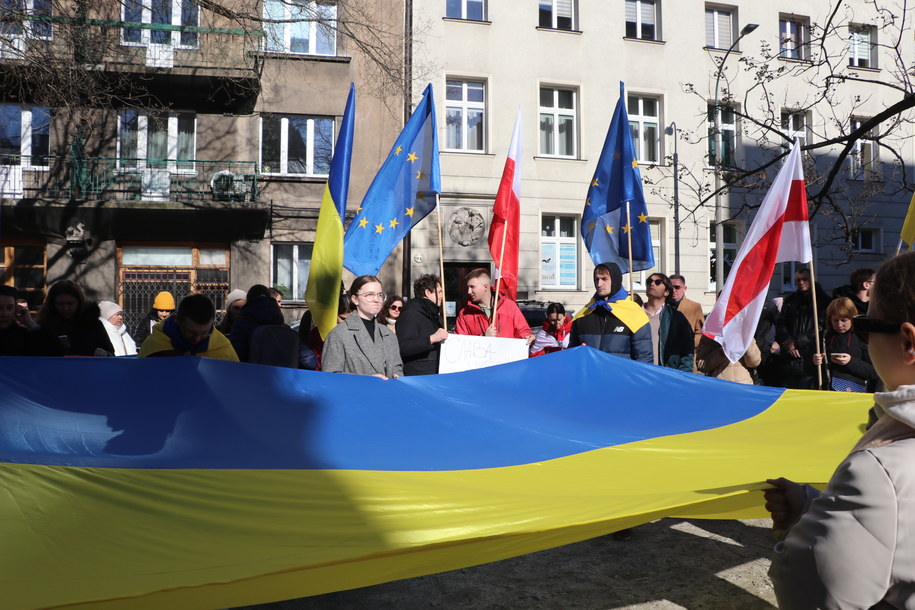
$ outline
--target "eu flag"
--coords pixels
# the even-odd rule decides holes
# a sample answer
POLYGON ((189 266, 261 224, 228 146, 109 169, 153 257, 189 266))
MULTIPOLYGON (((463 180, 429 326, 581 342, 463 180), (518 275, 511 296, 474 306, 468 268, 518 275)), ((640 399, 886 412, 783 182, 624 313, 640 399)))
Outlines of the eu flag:
POLYGON ((371 184, 344 237, 344 266, 356 275, 376 274, 392 251, 404 236, 436 206, 436 193, 441 193, 439 153, 432 86, 426 87, 421 100, 396 141, 389 155, 371 184))
POLYGON ((651 242, 650 225, 637 160, 635 154, 624 97, 624 84, 620 82, 620 95, 598 163, 589 188, 582 216, 582 233, 585 244, 595 264, 615 262, 624 273, 652 268, 655 264, 651 242), (629 264, 629 238, 631 234, 632 270, 629 264))

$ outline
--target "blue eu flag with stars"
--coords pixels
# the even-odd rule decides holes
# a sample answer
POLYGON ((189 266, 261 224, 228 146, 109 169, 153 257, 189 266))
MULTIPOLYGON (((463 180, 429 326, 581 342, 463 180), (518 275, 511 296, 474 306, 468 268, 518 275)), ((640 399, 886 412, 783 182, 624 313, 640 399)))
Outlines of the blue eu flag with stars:
POLYGON ((441 192, 439 153, 432 86, 426 87, 421 100, 396 141, 392 150, 371 184, 344 237, 344 266, 356 275, 375 275, 401 239, 436 206, 436 194, 441 192))
POLYGON ((635 153, 625 103, 624 86, 621 82, 619 99, 611 121, 607 137, 588 191, 582 217, 582 236, 594 264, 615 262, 624 273, 652 268, 655 264, 651 243, 650 224, 643 192, 642 182, 635 153), (629 238, 631 234, 632 270, 629 261, 629 238))

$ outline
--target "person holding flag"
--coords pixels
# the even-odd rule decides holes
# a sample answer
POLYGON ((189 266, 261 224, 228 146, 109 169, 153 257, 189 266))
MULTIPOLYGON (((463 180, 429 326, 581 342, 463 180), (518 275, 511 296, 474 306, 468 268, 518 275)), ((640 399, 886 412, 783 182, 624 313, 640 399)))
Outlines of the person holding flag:
POLYGON ((355 106, 355 87, 351 84, 320 210, 305 296, 308 307, 322 340, 326 339, 329 333, 336 325, 341 291, 344 254, 343 235, 343 220, 346 208, 352 152, 355 106))
POLYGON ((441 188, 438 141, 432 88, 430 83, 425 89, 423 97, 404 127, 388 157, 370 185, 343 239, 344 249, 344 266, 357 276, 376 274, 396 246, 411 229, 436 207, 441 188))
POLYGON ((651 241, 650 226, 637 159, 636 160, 625 102, 624 85, 621 81, 619 97, 596 169, 588 191, 582 217, 582 237, 594 264, 615 263, 623 273, 651 269, 655 264, 651 241))

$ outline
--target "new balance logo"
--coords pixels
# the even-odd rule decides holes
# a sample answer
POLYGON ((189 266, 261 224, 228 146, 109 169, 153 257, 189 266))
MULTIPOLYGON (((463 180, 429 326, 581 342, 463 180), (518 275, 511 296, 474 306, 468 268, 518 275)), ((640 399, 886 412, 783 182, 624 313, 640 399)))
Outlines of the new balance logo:
POLYGON ((620 333, 625 331, 625 327, 623 326, 617 326, 614 330, 613 332, 616 333, 620 333))

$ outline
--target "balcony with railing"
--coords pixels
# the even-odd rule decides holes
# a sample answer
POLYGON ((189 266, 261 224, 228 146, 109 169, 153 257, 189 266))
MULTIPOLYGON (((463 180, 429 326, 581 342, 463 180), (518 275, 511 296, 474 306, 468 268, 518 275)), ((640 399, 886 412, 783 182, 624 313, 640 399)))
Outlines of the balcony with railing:
POLYGON ((115 158, 68 156, 43 156, 0 155, 0 199, 94 200, 197 203, 204 202, 219 202, 258 203, 258 170, 256 162, 179 159, 115 158))

